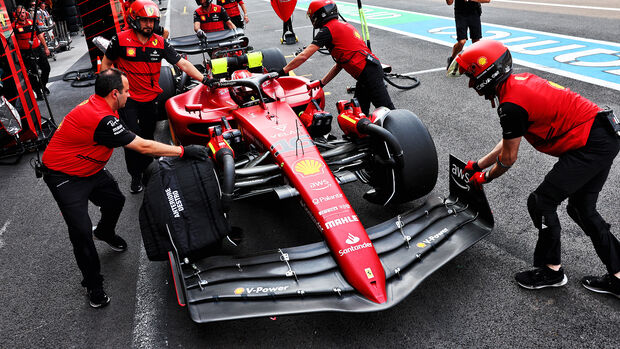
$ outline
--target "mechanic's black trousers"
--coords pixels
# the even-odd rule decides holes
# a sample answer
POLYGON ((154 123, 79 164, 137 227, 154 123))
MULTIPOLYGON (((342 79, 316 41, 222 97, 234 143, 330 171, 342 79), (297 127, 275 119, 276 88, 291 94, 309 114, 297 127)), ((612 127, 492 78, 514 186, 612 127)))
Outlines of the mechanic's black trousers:
POLYGON ((102 285, 103 279, 100 273, 100 263, 93 239, 92 223, 88 213, 88 202, 90 201, 100 208, 101 216, 96 232, 98 237, 105 238, 115 236, 115 228, 123 207, 125 199, 112 175, 104 169, 89 177, 81 177, 69 176, 60 172, 50 171, 44 175, 44 179, 59 207, 63 217, 67 225, 70 239, 78 266, 83 276, 82 285, 91 289, 102 285))
POLYGON ((610 227, 596 210, 596 205, 599 193, 604 186, 614 159, 620 150, 620 139, 604 126, 604 121, 597 117, 592 127, 587 143, 584 147, 567 152, 559 157, 557 162, 528 200, 528 208, 541 218, 542 225, 539 229, 539 236, 534 254, 534 266, 541 267, 547 264, 557 265, 561 264, 560 224, 556 211, 559 204, 568 197, 567 211, 569 215, 591 239, 597 254, 606 266, 609 273, 613 274, 620 271, 620 241, 610 232, 610 227))
POLYGON ((23 50, 21 51, 24 62, 30 74, 37 76, 37 71, 39 67, 41 70, 40 77, 40 81, 37 79, 31 79, 32 88, 34 89, 37 94, 42 93, 42 89, 46 87, 49 77, 51 69, 48 59, 44 52, 43 45, 31 50, 23 50))
MULTIPOLYGON (((155 100, 147 102, 137 102, 129 97, 124 108, 119 109, 119 115, 126 127, 137 135, 145 139, 153 139, 156 124, 157 110, 155 100)), ((151 156, 144 155, 124 147, 124 152, 127 169, 131 176, 141 176, 153 159, 151 156)))
POLYGON ((371 101, 376 108, 383 106, 393 110, 395 108, 389 95, 383 79, 384 75, 383 70, 380 63, 368 62, 357 80, 354 97, 359 101, 362 112, 368 116, 369 114, 371 101))

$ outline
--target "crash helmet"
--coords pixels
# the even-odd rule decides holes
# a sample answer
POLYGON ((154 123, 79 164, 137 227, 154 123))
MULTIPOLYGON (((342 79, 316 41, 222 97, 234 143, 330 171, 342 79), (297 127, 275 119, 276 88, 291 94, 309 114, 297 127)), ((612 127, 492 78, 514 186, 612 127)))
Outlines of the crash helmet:
POLYGON ((154 31, 159 25, 161 15, 157 5, 153 1, 149 0, 137 0, 130 4, 129 13, 129 23, 132 29, 137 31, 146 36, 149 36, 153 33, 143 33, 140 24, 140 19, 154 19, 155 23, 153 29, 154 31))
POLYGON ((470 87, 474 88, 481 96, 490 97, 496 95, 496 89, 499 84, 507 79, 512 74, 512 58, 509 49, 498 41, 490 40, 480 40, 466 49, 454 59, 448 70, 448 75, 455 76, 463 74, 470 78, 470 87))
MULTIPOLYGON (((229 94, 230 92, 231 97, 237 104, 241 105, 250 101, 253 100, 254 91, 248 87, 242 86, 234 86, 229 89, 229 94)), ((237 70, 231 74, 231 80, 245 79, 253 76, 248 70, 237 70)))
POLYGON ((338 10, 336 5, 333 0, 316 0, 311 2, 308 8, 307 12, 307 16, 310 20, 314 28, 317 29, 321 27, 326 24, 330 20, 338 18, 338 10))
MULTIPOLYGON (((212 2, 212 0, 206 0, 205 7, 208 7, 212 2)), ((195 0, 198 6, 202 6, 202 0, 195 0)))

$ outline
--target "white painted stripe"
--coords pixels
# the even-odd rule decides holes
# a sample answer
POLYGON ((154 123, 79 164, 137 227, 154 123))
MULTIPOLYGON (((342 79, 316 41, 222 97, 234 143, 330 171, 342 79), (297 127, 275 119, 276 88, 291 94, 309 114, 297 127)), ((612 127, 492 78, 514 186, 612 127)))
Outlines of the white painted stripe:
POLYGON ((146 277, 147 271, 147 267, 150 262, 147 257, 144 248, 140 248, 139 266, 136 284, 136 301, 133 325, 133 343, 132 348, 145 349, 156 348, 156 325, 158 316, 157 305, 162 305, 164 301, 155 296, 156 292, 149 292, 148 290, 153 288, 152 280, 146 277))
POLYGON ((5 244, 2 238, 2 236, 7 230, 7 229, 11 222, 11 220, 7 220, 4 225, 0 228, 0 248, 2 248, 5 244))
POLYGON ((441 68, 437 68, 429 69, 415 72, 411 72, 402 74, 399 75, 409 76, 416 75, 433 72, 442 71, 446 71, 446 68, 444 67, 439 67, 441 68))
POLYGON ((549 3, 545 3, 526 1, 504 0, 492 0, 492 3, 499 2, 518 4, 534 5, 538 6, 561 7, 569 8, 584 9, 594 10, 611 11, 620 11, 620 8, 608 7, 601 7, 591 6, 577 5, 563 4, 549 3))

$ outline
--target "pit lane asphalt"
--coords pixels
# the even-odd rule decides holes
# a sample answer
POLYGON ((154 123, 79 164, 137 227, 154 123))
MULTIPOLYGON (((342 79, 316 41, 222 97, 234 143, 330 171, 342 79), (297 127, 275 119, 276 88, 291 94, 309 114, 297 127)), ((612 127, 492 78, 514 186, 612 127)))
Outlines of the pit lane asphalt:
MULTIPOLYGON (((569 219, 562 204, 558 212, 563 225, 563 262, 570 281, 564 288, 536 291, 521 290, 513 281, 513 274, 530 266, 536 237, 525 207, 525 201, 554 163, 554 158, 538 153, 524 141, 517 164, 505 175, 485 187, 497 223, 492 234, 433 274, 400 304, 384 312, 364 314, 330 313, 255 319, 200 325, 194 324, 176 303, 167 264, 148 262, 143 254, 137 218, 141 195, 130 195, 122 151, 116 150, 108 166, 128 198, 117 231, 128 240, 130 250, 120 255, 98 244, 106 286, 113 302, 102 311, 89 308, 61 215, 45 184, 34 177, 26 155, 18 165, 0 168, 0 288, 0 348, 44 347, 145 348, 181 347, 515 347, 619 347, 620 302, 612 297, 593 294, 579 285, 581 275, 605 273, 586 235, 569 219)), ((447 195, 447 161, 449 152, 464 159, 479 158, 494 146, 501 136, 496 110, 467 87, 467 80, 446 79, 442 70, 417 75, 423 83, 411 92, 388 89, 397 107, 414 111, 425 122, 434 139, 440 162, 440 176, 434 192, 447 195)), ((483 22, 616 42, 620 27, 614 13, 527 6, 499 2, 483 5, 483 22)), ((245 226, 248 237, 242 247, 248 251, 307 243, 321 239, 295 201, 273 202, 258 198, 241 203, 234 211, 252 218, 233 217, 233 223, 245 226)), ((451 48, 370 28, 373 49, 381 60, 401 72, 422 71, 443 67, 451 48)), ((254 48, 280 47, 287 56, 310 41, 312 31, 303 13, 297 10, 293 21, 300 43, 292 46, 280 46, 281 24, 266 1, 247 0, 251 21, 247 31, 254 48)), ((514 72, 532 72, 576 91, 597 103, 620 110, 620 92, 517 65, 514 72)), ((617 159, 599 199, 599 210, 619 236, 618 196, 620 168, 617 159)), ((365 226, 372 226, 404 209, 372 207, 359 197, 366 189, 355 183, 344 188, 365 226)), ((61 81, 50 85, 52 109, 57 121, 93 90, 76 89, 61 81)), ((443 0, 397 1, 367 1, 363 3, 451 17, 452 9, 443 0)), ((190 33, 193 1, 173 0, 169 11, 172 37, 190 33)), ((327 110, 335 113, 335 101, 351 97, 343 92, 354 81, 344 72, 328 85, 327 110)), ((333 65, 330 57, 316 55, 295 73, 319 78, 333 65)), ((73 69, 88 67, 87 57, 77 58, 73 69)), ((579 1, 580 5, 605 6, 604 1, 579 1)), ((91 206, 91 216, 96 222, 99 212, 91 206)))

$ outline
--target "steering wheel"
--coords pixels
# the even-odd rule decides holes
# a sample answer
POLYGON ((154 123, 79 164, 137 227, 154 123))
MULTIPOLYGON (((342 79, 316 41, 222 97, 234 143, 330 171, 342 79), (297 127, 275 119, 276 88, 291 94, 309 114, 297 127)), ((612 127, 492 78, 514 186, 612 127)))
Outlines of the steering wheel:
POLYGON ((206 82, 206 85, 213 88, 238 87, 247 87, 257 92, 259 96, 260 105, 264 110, 266 108, 265 103, 265 93, 262 89, 262 84, 267 81, 279 77, 278 73, 272 72, 273 73, 262 74, 258 74, 248 78, 229 80, 216 81, 210 80, 206 82))

